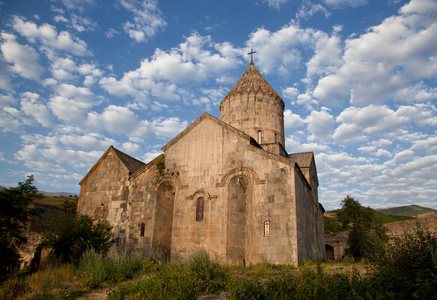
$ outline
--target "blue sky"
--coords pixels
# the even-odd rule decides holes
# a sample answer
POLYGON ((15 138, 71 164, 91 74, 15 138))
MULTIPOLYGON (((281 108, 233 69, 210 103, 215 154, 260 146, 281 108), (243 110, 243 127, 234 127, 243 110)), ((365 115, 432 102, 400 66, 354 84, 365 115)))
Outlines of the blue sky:
POLYGON ((110 145, 147 163, 159 154, 163 146, 205 111, 219 118, 219 104, 249 65, 251 47, 257 52, 254 56, 254 64, 285 102, 286 150, 291 153, 314 150, 320 183, 319 200, 327 210, 339 208, 341 200, 348 195, 373 208, 415 204, 437 209, 437 0, 315 0, 203 1, 69 0, 0 0, 0 185, 15 185, 33 173, 36 186, 43 191, 79 192, 79 182, 110 145))

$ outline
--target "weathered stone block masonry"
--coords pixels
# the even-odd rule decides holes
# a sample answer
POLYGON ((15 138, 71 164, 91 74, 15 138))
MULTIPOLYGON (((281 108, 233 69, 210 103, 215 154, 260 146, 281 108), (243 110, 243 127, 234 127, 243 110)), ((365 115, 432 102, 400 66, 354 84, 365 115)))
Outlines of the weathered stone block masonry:
POLYGON ((155 249, 160 249, 172 260, 184 260, 193 249, 203 248, 213 257, 224 263, 245 265, 266 262, 277 264, 287 263, 296 265, 303 260, 312 258, 315 250, 324 258, 325 252, 323 215, 324 210, 318 201, 318 177, 313 152, 287 154, 284 146, 284 102, 252 63, 220 104, 221 120, 205 113, 162 148, 164 153, 146 164, 116 149, 111 146, 80 182, 81 188, 78 206, 78 213, 106 219, 114 226, 115 246, 120 251, 138 251, 147 257, 155 249))

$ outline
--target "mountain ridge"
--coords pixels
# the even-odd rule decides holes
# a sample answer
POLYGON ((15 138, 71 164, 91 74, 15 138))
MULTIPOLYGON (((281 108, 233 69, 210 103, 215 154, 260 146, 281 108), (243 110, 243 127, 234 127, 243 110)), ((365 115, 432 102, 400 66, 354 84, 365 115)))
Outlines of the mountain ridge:
POLYGON ((387 208, 379 209, 375 209, 375 210, 383 213, 389 215, 395 215, 410 216, 414 217, 421 214, 430 213, 437 213, 437 210, 430 208, 424 207, 417 205, 413 204, 413 205, 400 206, 387 208))

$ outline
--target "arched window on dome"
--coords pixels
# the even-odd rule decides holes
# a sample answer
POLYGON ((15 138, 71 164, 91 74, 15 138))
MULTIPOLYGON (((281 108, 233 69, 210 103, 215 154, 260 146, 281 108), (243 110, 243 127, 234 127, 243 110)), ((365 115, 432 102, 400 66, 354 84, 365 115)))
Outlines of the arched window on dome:
POLYGON ((200 196, 197 200, 196 217, 196 221, 203 221, 204 211, 204 199, 201 197, 200 196))

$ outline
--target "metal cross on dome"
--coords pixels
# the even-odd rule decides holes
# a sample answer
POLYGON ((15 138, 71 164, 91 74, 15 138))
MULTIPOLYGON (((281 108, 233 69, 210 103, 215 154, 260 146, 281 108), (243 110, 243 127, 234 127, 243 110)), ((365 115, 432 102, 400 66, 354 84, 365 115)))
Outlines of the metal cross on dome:
POLYGON ((252 51, 246 54, 251 55, 251 62, 253 62, 253 54, 257 53, 255 52, 257 51, 253 51, 253 49, 250 50, 252 51))

